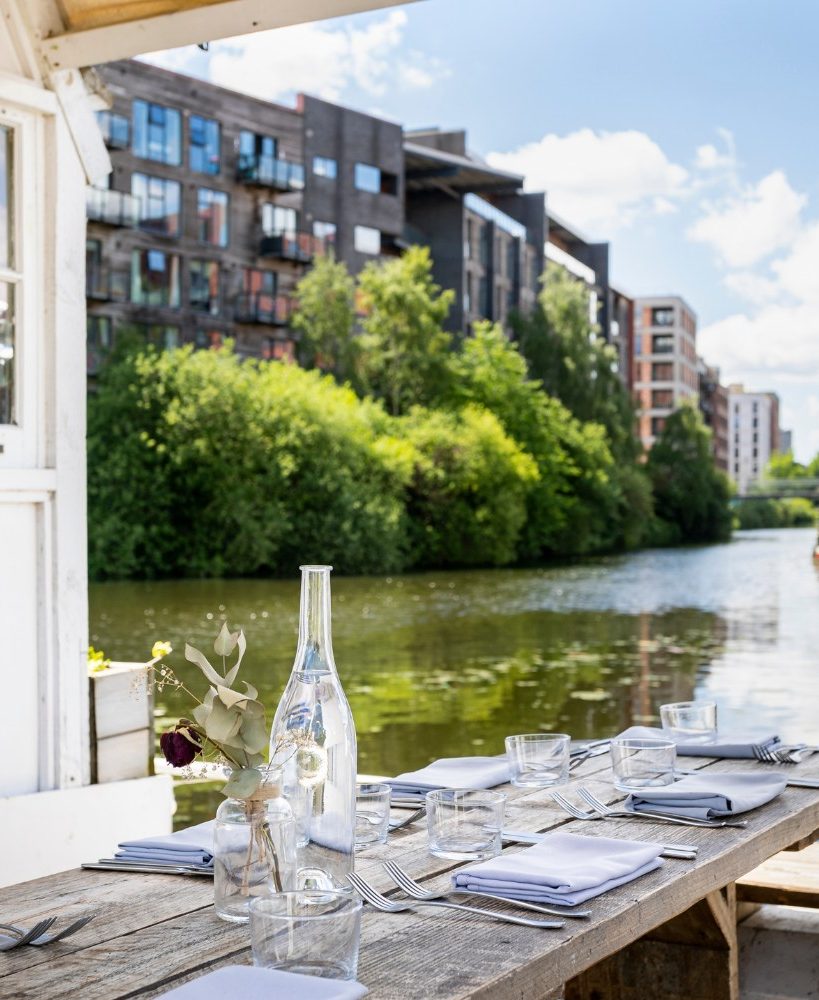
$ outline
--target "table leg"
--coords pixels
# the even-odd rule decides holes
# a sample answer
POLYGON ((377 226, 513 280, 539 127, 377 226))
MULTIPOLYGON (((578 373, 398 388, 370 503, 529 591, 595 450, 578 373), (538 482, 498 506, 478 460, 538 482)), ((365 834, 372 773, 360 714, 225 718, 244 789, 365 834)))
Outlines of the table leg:
POLYGON ((736 891, 733 883, 723 889, 711 893, 685 912, 566 983, 565 1000, 738 1000, 738 952, 736 922, 736 891))

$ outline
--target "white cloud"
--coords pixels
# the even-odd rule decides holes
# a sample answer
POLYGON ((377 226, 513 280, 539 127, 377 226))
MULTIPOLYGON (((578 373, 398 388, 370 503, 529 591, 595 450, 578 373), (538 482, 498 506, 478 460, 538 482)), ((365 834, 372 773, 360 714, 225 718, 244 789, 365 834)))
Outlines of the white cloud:
POLYGON ((714 144, 703 144, 696 149, 695 168, 702 171, 735 171, 737 164, 735 142, 733 133, 724 127, 716 130, 722 140, 723 150, 718 149, 714 144))
POLYGON ((687 236, 692 240, 712 246, 727 265, 734 267, 749 267, 791 242, 799 231, 801 213, 807 201, 806 197, 793 189, 782 171, 777 170, 769 174, 753 186, 746 187, 739 195, 731 196, 720 204, 707 206, 705 214, 687 230, 687 236))
POLYGON ((408 17, 404 10, 394 10, 376 20, 304 24, 214 42, 206 56, 194 48, 170 50, 145 57, 148 61, 172 70, 200 75, 212 83, 268 100, 283 100, 301 91, 338 102, 349 88, 356 87, 370 95, 380 96, 397 83, 404 90, 428 89, 449 73, 448 68, 439 60, 415 51, 405 53, 401 49, 408 17))
POLYGON ((525 175, 527 190, 547 190, 550 207, 581 227, 606 232, 630 224, 639 212, 666 214, 674 208, 674 200, 684 193, 688 174, 683 167, 670 161, 661 148, 646 134, 638 131, 598 132, 585 128, 564 136, 551 134, 508 153, 492 152, 487 158, 490 165, 525 175))
POLYGON ((787 256, 774 262, 771 266, 777 277, 782 290, 801 301, 819 305, 819 222, 815 222, 803 229, 795 239, 787 256))
POLYGON ((768 303, 780 297, 781 291, 779 284, 773 279, 750 271, 730 272, 724 276, 723 282, 725 286, 750 303, 757 305, 768 303))

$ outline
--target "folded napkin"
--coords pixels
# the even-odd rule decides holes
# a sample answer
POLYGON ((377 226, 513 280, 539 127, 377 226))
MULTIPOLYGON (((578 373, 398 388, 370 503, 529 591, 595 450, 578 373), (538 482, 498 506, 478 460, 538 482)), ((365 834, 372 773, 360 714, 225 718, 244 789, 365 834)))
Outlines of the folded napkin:
POLYGON ((323 978, 252 966, 226 966, 189 982, 162 995, 158 1000, 357 1000, 367 994, 368 990, 359 983, 323 978))
POLYGON ((660 867, 663 846, 659 844, 598 837, 589 837, 563 832, 554 832, 543 836, 542 841, 518 853, 504 854, 458 871, 451 880, 454 887, 495 894, 510 898, 556 905, 574 906, 660 867))
POLYGON ((118 861, 128 861, 151 862, 168 864, 212 866, 214 846, 214 829, 215 821, 209 821, 168 835, 123 842, 119 844, 115 857, 118 861))
POLYGON ((769 802, 783 791, 786 785, 786 779, 774 773, 723 772, 698 774, 685 777, 671 785, 643 790, 633 793, 626 799, 625 808, 631 811, 650 814, 662 812, 690 818, 707 819, 730 816, 748 811, 769 802))
MULTIPOLYGON (((688 743, 676 738, 678 754, 686 756, 703 756, 719 758, 756 759, 752 746, 775 747, 779 742, 779 736, 767 732, 759 734, 741 735, 730 735, 718 733, 714 742, 696 742, 688 743)), ((667 731, 659 728, 634 726, 619 734, 618 738, 655 738, 676 739, 667 731)))
POLYGON ((398 796, 423 798, 426 792, 443 788, 470 789, 487 789, 510 781, 509 763, 505 757, 463 757, 440 759, 417 771, 404 773, 386 781, 391 787, 393 795, 398 796))

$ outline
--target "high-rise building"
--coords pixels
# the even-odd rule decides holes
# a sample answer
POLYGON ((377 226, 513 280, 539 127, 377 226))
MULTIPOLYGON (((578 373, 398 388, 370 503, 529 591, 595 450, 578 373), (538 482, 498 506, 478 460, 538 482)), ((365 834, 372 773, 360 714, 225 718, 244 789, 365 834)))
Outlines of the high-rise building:
POLYGON ((729 430, 728 407, 728 389, 720 383, 720 373, 719 368, 707 365, 703 358, 698 358, 699 390, 699 406, 705 423, 712 431, 712 448, 716 467, 725 472, 729 473, 729 430))
POLYGON ((783 455, 793 451, 793 442, 792 444, 793 434, 792 430, 780 429, 780 446, 779 450, 783 455))
POLYGON ((747 392, 742 384, 733 384, 728 387, 729 397, 729 471, 737 486, 738 494, 742 495, 764 476, 768 464, 772 455, 780 450, 779 411, 779 397, 773 392, 747 392))
POLYGON ((634 391, 639 413, 639 436, 645 448, 649 449, 661 432, 669 415, 687 401, 696 405, 699 388, 696 347, 696 314, 679 295, 638 297, 635 301, 634 391))
POLYGON ((105 189, 89 188, 87 257, 88 371, 93 374, 120 330, 127 329, 162 347, 188 343, 208 347, 233 337, 239 355, 290 358, 296 350, 289 324, 294 288, 315 257, 331 250, 355 274, 369 261, 395 255, 417 241, 431 246, 436 281, 457 292, 449 327, 464 333, 475 319, 486 318, 506 325, 512 309, 526 311, 534 303, 543 266, 544 228, 543 195, 521 194, 522 177, 493 169, 466 151, 465 133, 405 133, 400 125, 302 94, 293 108, 260 100, 140 62, 124 61, 101 66, 97 71, 112 106, 98 114, 114 167, 105 189))

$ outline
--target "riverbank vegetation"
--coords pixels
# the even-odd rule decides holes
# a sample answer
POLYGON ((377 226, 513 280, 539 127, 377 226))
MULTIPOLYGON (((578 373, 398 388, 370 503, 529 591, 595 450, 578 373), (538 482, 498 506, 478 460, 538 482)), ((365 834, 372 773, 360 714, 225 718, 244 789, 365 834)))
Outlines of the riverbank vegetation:
POLYGON ((730 531, 727 480, 713 468, 706 430, 693 408, 672 419, 645 462, 634 436, 634 414, 628 394, 617 376, 613 351, 590 331, 586 289, 559 269, 549 271, 533 316, 517 322, 515 341, 490 322, 477 325, 472 336, 457 342, 443 327, 452 295, 433 283, 428 250, 413 247, 400 258, 368 265, 356 281, 333 259, 320 260, 299 284, 294 325, 300 332, 300 365, 239 359, 228 346, 215 351, 124 351, 104 369, 89 403, 89 511, 90 569, 94 578, 276 574, 288 572, 299 562, 331 562, 344 573, 390 572, 425 567, 506 565, 646 545, 720 539, 730 531))
POLYGON ((742 500, 737 503, 734 510, 736 528, 747 529, 798 527, 809 527, 817 524, 817 512, 811 501, 805 498, 742 500))

